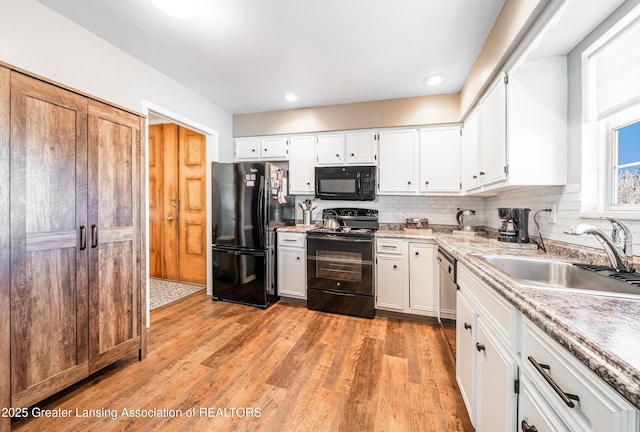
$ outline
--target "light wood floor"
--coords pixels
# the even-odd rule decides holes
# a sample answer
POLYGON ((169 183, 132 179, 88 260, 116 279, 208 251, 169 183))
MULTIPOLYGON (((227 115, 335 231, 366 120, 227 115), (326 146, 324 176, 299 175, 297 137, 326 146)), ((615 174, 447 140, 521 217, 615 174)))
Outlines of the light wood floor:
POLYGON ((134 358, 118 363, 41 406, 53 410, 72 410, 72 417, 67 419, 35 418, 14 423, 14 431, 299 431, 435 431, 473 431, 455 381, 452 357, 439 327, 428 324, 377 317, 373 320, 316 312, 281 302, 264 311, 250 307, 212 301, 200 292, 167 306, 152 311, 148 358, 140 363, 134 358), (121 414, 123 410, 182 410, 182 417, 127 418, 121 414), (107 418, 84 418, 76 416, 76 408, 81 416, 84 410, 96 410, 107 418), (187 413, 195 407, 195 415, 187 418, 187 413), (115 409, 115 421, 107 416, 115 409))

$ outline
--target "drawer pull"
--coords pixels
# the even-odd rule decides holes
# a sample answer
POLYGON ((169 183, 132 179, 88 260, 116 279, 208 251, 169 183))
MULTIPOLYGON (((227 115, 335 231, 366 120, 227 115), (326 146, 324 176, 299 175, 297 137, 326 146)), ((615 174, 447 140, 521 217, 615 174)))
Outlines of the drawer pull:
POLYGON ((465 330, 471 330, 472 328, 471 324, 469 324, 465 322, 464 325, 465 330))
POLYGON ((485 351, 486 351, 485 347, 486 346, 477 342, 476 344, 476 348, 478 352, 485 351))
POLYGON ((544 369, 550 370, 550 366, 543 364, 538 363, 532 356, 528 356, 528 359, 536 369, 553 389, 568 407, 572 408, 576 407, 573 401, 579 401, 579 397, 576 395, 570 394, 563 391, 544 369))
POLYGON ((285 239, 287 238, 283 239, 285 242, 297 242, 297 240, 295 239, 285 239))
POLYGON ((522 420, 521 424, 521 428, 522 432, 537 432, 537 428, 534 426, 529 425, 526 421, 527 420, 522 420))
POLYGON ((395 249, 398 247, 394 245, 381 245, 382 248, 388 248, 395 249))

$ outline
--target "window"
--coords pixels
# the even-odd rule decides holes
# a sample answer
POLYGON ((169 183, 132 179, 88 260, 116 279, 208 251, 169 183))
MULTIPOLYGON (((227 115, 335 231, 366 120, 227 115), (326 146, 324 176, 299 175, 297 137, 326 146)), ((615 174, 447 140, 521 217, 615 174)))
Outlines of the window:
POLYGON ((630 124, 614 129, 613 150, 613 177, 612 206, 636 206, 640 205, 640 120, 630 124))
POLYGON ((640 6, 637 6, 615 23, 587 48, 582 53, 582 100, 583 104, 582 141, 581 217, 597 217, 608 216, 640 219, 640 78, 640 6))

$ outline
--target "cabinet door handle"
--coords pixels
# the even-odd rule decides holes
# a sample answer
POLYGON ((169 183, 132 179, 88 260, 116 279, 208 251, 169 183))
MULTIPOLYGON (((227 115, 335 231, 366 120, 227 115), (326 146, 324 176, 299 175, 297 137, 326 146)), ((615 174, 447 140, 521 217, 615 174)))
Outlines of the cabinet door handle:
POLYGON ((87 245, 86 232, 86 226, 82 225, 80 227, 79 240, 80 238, 80 250, 85 250, 87 245))
POLYGON ((472 328, 471 324, 469 324, 465 322, 464 325, 465 330, 471 330, 472 328))
POLYGON ((92 224, 91 227, 91 248, 96 248, 98 244, 98 235, 97 226, 96 224, 92 224))
POLYGON ((425 185, 429 185, 429 181, 425 181, 425 185))
POLYGON ((419 252, 415 252, 415 256, 419 256, 419 252))
POLYGON ((482 172, 479 173, 481 177, 482 176, 485 175, 485 172, 480 171, 482 172))
POLYGON ((524 432, 537 432, 537 428, 535 426, 531 425, 528 424, 526 420, 522 420, 521 425, 521 431, 524 432))
POLYGON ((341 156, 339 154, 335 154, 337 155, 335 156, 339 158, 341 156))
POLYGON ((550 370, 550 366, 545 364, 541 364, 536 361, 532 356, 528 356, 528 359, 535 368, 542 376, 568 407, 572 408, 576 407, 573 401, 579 401, 579 397, 575 395, 564 392, 559 386, 544 369, 550 370))
POLYGON ((394 270, 397 269, 397 265, 394 264, 393 266, 394 270))
POLYGON ((485 351, 486 351, 485 346, 486 345, 480 344, 478 341, 476 344, 476 348, 478 352, 485 351))
POLYGON ((351 156, 353 157, 356 155, 353 153, 351 153, 351 156))
POLYGON ((473 179, 477 179, 479 177, 475 175, 472 176, 473 179))
POLYGON ((298 256, 296 258, 297 261, 300 261, 301 258, 298 256))
POLYGON ((408 181, 408 185, 411 185, 411 181, 408 181))

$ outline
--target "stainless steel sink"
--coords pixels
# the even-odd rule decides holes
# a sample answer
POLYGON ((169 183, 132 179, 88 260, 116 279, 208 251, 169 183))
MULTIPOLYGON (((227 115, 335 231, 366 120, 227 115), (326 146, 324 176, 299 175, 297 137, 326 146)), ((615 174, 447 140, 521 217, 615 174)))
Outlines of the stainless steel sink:
POLYGON ((640 299, 640 288, 609 277, 614 270, 591 271, 577 266, 572 263, 562 261, 511 256, 491 255, 476 256, 497 271, 518 285, 535 288, 558 290, 569 292, 578 292, 588 294, 640 299))

